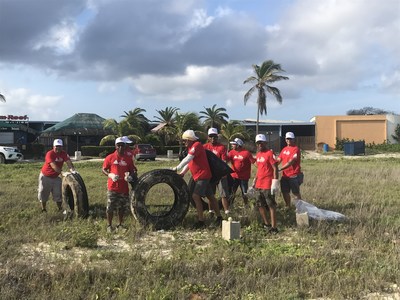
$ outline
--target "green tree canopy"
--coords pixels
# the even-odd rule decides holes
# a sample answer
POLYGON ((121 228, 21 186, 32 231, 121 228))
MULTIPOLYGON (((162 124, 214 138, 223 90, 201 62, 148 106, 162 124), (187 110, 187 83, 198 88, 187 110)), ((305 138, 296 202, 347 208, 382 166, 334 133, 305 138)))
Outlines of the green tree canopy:
POLYGON ((275 63, 271 60, 267 60, 262 63, 261 66, 257 65, 252 65, 255 75, 248 77, 244 82, 244 84, 250 83, 254 85, 248 90, 244 96, 244 103, 245 105, 255 90, 258 92, 257 103, 257 113, 256 130, 256 134, 258 134, 259 118, 260 115, 267 114, 267 92, 274 96, 278 103, 282 103, 282 97, 279 89, 268 84, 278 81, 283 80, 288 80, 289 78, 285 76, 279 75, 279 73, 284 72, 280 65, 275 63))
POLYGON ((215 104, 210 108, 206 108, 205 106, 205 111, 200 111, 201 117, 200 115, 200 119, 204 119, 203 124, 206 129, 212 127, 219 129, 220 129, 222 124, 226 124, 228 121, 226 120, 230 118, 229 117, 227 113, 225 108, 216 108, 216 104, 215 104))

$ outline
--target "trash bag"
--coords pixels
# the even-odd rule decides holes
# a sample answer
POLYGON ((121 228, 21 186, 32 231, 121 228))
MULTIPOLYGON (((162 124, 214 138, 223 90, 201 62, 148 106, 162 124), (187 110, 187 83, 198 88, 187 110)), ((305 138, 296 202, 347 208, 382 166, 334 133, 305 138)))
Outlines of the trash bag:
POLYGON ((210 178, 210 183, 218 183, 219 180, 223 177, 231 173, 233 173, 233 170, 229 167, 227 163, 214 154, 212 151, 206 150, 205 149, 206 153, 208 162, 211 170, 212 176, 211 180, 210 178))
POLYGON ((346 218, 343 214, 336 212, 326 210, 317 208, 317 207, 303 200, 295 200, 295 205, 297 214, 298 213, 305 213, 307 212, 309 217, 313 219, 322 220, 342 220, 346 218))

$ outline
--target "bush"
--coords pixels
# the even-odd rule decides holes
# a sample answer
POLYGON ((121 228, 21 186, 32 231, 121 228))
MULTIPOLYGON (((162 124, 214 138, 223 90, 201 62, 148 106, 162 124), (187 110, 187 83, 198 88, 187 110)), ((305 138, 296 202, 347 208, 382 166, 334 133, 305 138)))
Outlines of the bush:
POLYGON ((115 151, 115 146, 82 146, 81 150, 83 156, 88 156, 99 157, 97 156, 103 157, 104 153, 106 153, 104 157, 109 154, 115 151))

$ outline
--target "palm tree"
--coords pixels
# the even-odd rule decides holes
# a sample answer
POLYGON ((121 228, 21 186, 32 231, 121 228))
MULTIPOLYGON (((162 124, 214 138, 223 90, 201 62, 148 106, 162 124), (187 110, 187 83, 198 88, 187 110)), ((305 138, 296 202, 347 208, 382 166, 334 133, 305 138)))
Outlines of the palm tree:
POLYGON ((154 116, 160 123, 165 125, 157 132, 163 137, 164 146, 165 145, 169 144, 169 142, 175 140, 175 121, 174 117, 175 113, 179 110, 179 108, 173 107, 167 107, 163 110, 156 110, 160 116, 154 116))
POLYGON ((255 65, 252 66, 255 72, 255 76, 251 76, 244 81, 243 84, 250 83, 254 83, 254 85, 248 90, 244 96, 244 104, 246 104, 248 100, 255 90, 258 90, 257 108, 256 134, 258 134, 259 119, 259 115, 267 114, 267 97, 266 92, 272 94, 281 105, 282 101, 282 97, 278 88, 269 85, 267 84, 282 80, 288 80, 288 77, 279 75, 280 72, 286 72, 281 68, 280 64, 275 64, 272 60, 268 60, 263 62, 261 66, 255 65))
POLYGON ((142 113, 147 111, 144 109, 139 108, 135 108, 135 109, 128 111, 129 112, 124 111, 124 115, 119 116, 123 117, 125 122, 128 124, 130 131, 131 134, 134 134, 143 137, 149 129, 149 120, 142 113))
POLYGON ((221 128, 221 132, 220 132, 223 138, 227 140, 228 142, 233 140, 235 138, 239 138, 243 140, 247 140, 249 139, 249 135, 246 130, 245 126, 243 126, 241 122, 237 121, 230 121, 227 123, 222 125, 221 128))
POLYGON ((205 111, 199 111, 201 112, 199 113, 204 115, 200 116, 200 119, 205 118, 205 119, 203 123, 204 127, 207 128, 213 127, 219 129, 220 129, 222 124, 226 124, 229 117, 226 113, 225 114, 226 110, 225 108, 216 108, 216 104, 215 104, 210 108, 206 108, 205 106, 205 111))
POLYGON ((199 121, 199 117, 196 113, 190 112, 181 114, 177 112, 175 114, 175 138, 180 141, 179 144, 179 154, 182 150, 182 148, 181 137, 184 131, 191 129, 195 131, 199 131, 201 129, 201 125, 199 121))
POLYGON ((0 94, 0 102, 6 102, 6 99, 4 95, 0 94))
POLYGON ((122 121, 118 123, 115 119, 106 119, 103 123, 103 128, 112 132, 112 134, 107 135, 103 137, 100 141, 100 146, 107 145, 113 145, 116 138, 119 137, 124 136, 124 135, 128 136, 131 140, 140 141, 142 140, 141 136, 140 136, 133 134, 129 134, 130 132, 130 124, 125 120, 122 121))

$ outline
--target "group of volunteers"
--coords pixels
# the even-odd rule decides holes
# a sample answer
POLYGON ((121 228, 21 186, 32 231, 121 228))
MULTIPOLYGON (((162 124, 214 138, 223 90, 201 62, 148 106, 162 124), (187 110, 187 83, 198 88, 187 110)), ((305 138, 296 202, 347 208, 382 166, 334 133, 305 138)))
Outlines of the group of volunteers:
MULTIPOLYGON (((182 136, 182 141, 187 148, 187 154, 173 170, 184 176, 189 169, 195 183, 192 195, 196 208, 198 221, 193 225, 194 230, 206 227, 202 197, 207 197, 210 211, 217 216, 212 225, 221 226, 223 218, 215 195, 217 188, 221 199, 222 205, 225 215, 229 215, 230 211, 229 193, 235 194, 238 188, 240 187, 245 207, 249 201, 247 194, 249 190, 249 182, 251 175, 251 166, 255 165, 257 169, 251 188, 256 191, 256 204, 263 222, 263 226, 269 233, 274 234, 278 233, 276 218, 276 206, 275 195, 281 190, 286 206, 290 208, 291 198, 291 191, 297 199, 301 199, 300 188, 302 181, 302 174, 300 166, 301 158, 300 151, 295 142, 295 135, 291 132, 287 132, 285 138, 287 146, 283 148, 277 158, 270 148, 269 150, 265 134, 258 134, 255 139, 257 151, 256 158, 244 147, 244 143, 239 137, 230 142, 232 148, 229 152, 224 144, 219 142, 217 128, 209 128, 208 133, 208 142, 203 145, 193 130, 186 130, 182 136), (230 165, 233 171, 231 175, 233 182, 228 183, 228 176, 222 177, 217 184, 211 183, 212 173, 207 157, 206 150, 212 151, 215 155, 230 165)), ((129 205, 129 186, 137 177, 137 169, 134 162, 134 157, 130 146, 132 142, 127 136, 115 138, 115 151, 107 156, 103 162, 102 171, 108 178, 107 185, 107 204, 106 208, 107 226, 107 231, 126 230, 123 222, 125 213, 129 205), (112 223, 115 210, 118 216, 118 224, 114 228, 112 223)), ((64 142, 60 139, 54 139, 52 150, 46 153, 45 160, 39 176, 38 198, 41 204, 42 212, 46 212, 46 204, 51 193, 58 209, 62 211, 62 182, 60 177, 64 161, 72 174, 77 173, 68 154, 62 149, 64 142)))
MULTIPOLYGON (((103 162, 102 171, 108 177, 107 186, 107 204, 106 208, 107 226, 107 231, 112 233, 115 229, 124 231, 127 230, 123 223, 125 213, 128 208, 129 200, 129 188, 128 183, 133 181, 137 176, 137 169, 134 163, 134 159, 132 151, 129 145, 133 143, 127 136, 119 137, 115 140, 115 151, 107 156, 103 162), (118 212, 118 225, 114 228, 112 225, 114 211, 118 212)), ((73 174, 77 173, 68 154, 62 148, 64 142, 60 139, 55 139, 53 143, 53 148, 46 153, 45 160, 39 176, 38 198, 41 204, 42 212, 46 212, 46 204, 51 193, 54 201, 57 205, 58 209, 62 211, 62 181, 60 176, 64 162, 66 163, 71 173, 73 174)))
POLYGON ((216 188, 218 189, 225 214, 229 214, 229 191, 235 194, 238 188, 240 187, 245 206, 249 203, 247 196, 252 163, 258 168, 251 187, 256 191, 256 204, 263 222, 263 226, 269 233, 274 234, 278 233, 276 218, 276 205, 275 197, 280 187, 286 206, 290 208, 291 198, 290 191, 297 199, 301 199, 300 186, 302 182, 301 161, 300 149, 295 145, 295 137, 293 132, 287 132, 285 136, 286 145, 282 150, 277 158, 268 146, 265 134, 258 134, 255 139, 257 147, 257 153, 255 159, 249 151, 244 148, 244 143, 239 137, 230 142, 232 149, 228 152, 225 146, 218 141, 218 130, 212 127, 208 131, 208 142, 203 146, 193 130, 188 130, 183 133, 182 140, 187 148, 187 156, 172 170, 179 171, 182 177, 189 169, 195 182, 192 198, 196 206, 198 221, 194 224, 194 228, 205 228, 205 222, 203 208, 202 197, 207 197, 210 211, 216 214, 215 225, 220 225, 223 219, 215 196, 216 188), (233 181, 229 190, 228 180, 226 176, 221 179, 217 186, 210 183, 212 175, 205 150, 209 150, 232 166, 233 173, 231 174, 233 181), (279 173, 281 173, 281 178, 279 181, 279 173), (269 211, 270 222, 267 215, 269 211))

